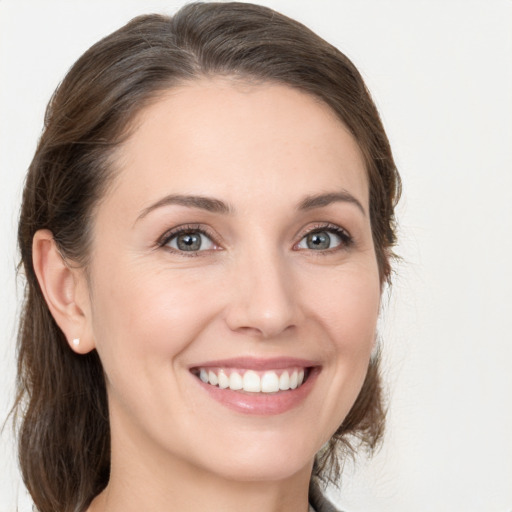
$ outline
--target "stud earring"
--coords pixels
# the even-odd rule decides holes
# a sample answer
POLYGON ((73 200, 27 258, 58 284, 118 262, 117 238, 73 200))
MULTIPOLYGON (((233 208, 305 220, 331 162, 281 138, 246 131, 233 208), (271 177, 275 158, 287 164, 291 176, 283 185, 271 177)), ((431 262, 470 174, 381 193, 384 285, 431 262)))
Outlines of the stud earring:
POLYGON ((73 345, 76 347, 78 347, 80 343, 80 338, 74 338, 72 341, 73 345))

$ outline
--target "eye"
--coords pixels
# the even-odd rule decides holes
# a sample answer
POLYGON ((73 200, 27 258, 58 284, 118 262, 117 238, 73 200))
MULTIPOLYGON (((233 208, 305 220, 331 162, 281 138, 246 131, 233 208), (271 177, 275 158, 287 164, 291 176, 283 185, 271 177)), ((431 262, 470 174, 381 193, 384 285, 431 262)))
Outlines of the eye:
POLYGON ((176 251, 185 252, 195 252, 215 249, 216 246, 209 236, 197 229, 188 229, 175 233, 171 233, 166 239, 162 245, 170 248, 176 251))
POLYGON ((325 251, 350 246, 352 239, 346 231, 338 227, 324 227, 323 229, 316 228, 305 235, 297 245, 296 249, 307 249, 317 251, 325 251))

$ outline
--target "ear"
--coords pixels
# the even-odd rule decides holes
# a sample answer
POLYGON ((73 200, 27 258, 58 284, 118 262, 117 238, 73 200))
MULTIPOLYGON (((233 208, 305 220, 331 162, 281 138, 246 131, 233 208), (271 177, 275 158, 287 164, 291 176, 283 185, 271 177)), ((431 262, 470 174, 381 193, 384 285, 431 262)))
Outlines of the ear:
POLYGON ((89 296, 86 278, 83 269, 71 266, 62 256, 50 230, 38 230, 33 238, 32 255, 34 269, 41 289, 49 309, 54 319, 64 334, 72 350, 78 353, 84 354, 94 349, 95 345, 92 333, 89 296))

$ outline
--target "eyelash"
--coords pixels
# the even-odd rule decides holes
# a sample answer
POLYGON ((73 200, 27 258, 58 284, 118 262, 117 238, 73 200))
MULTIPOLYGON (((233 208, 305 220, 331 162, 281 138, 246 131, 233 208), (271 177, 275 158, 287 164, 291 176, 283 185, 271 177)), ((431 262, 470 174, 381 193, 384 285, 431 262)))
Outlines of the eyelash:
MULTIPOLYGON (((315 250, 309 249, 309 251, 321 255, 329 254, 341 250, 346 250, 354 245, 354 239, 346 230, 334 224, 328 223, 323 223, 313 226, 301 234, 300 240, 294 245, 294 249, 306 237, 311 234, 324 232, 333 233, 339 237, 341 241, 340 245, 333 248, 322 250, 315 250)), ((163 248, 175 238, 182 234, 189 233, 197 233, 208 237, 215 246, 219 245, 216 241, 216 236, 207 229, 200 225, 193 225, 189 224, 174 228, 164 233, 157 242, 157 248, 163 248)), ((167 250, 178 253, 184 256, 189 257, 199 256, 199 252, 208 252, 206 251, 178 251, 167 246, 167 250)))
POLYGON ((350 249, 354 244, 354 239, 345 229, 335 224, 330 223, 320 223, 310 228, 303 233, 302 234, 298 243, 293 246, 295 247, 306 237, 311 234, 324 232, 333 233, 339 237, 341 241, 340 245, 333 248, 322 250, 314 250, 310 249, 309 251, 314 253, 319 256, 331 254, 338 251, 350 249))
MULTIPOLYGON (((176 227, 164 233, 157 242, 157 247, 163 248, 175 238, 182 234, 191 233, 197 233, 205 236, 211 240, 213 244, 217 246, 216 238, 214 234, 207 229, 200 225, 189 224, 176 227)), ((205 251, 179 251, 167 246, 167 250, 174 252, 187 257, 192 257, 199 256, 199 252, 207 252, 205 251)))

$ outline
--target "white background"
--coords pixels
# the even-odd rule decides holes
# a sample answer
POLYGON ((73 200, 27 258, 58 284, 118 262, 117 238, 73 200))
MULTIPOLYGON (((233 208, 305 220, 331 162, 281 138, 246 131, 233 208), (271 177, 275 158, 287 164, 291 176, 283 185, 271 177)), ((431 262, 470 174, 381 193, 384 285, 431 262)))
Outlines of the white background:
MULTIPOLYGON (((384 448, 370 463, 361 458, 354 471, 348 466, 341 491, 332 491, 334 500, 349 512, 512 512, 512 257, 512 0, 317 0, 313 1, 269 0, 264 3, 302 21, 345 52, 361 70, 381 112, 404 183, 404 194, 399 209, 401 243, 397 251, 403 258, 381 326, 390 399, 389 428, 384 448)), ((173 13, 181 2, 170 0, 50 1, 0 0, 0 420, 6 415, 13 396, 15 319, 17 300, 15 281, 15 229, 23 177, 35 148, 48 98, 69 67, 92 43, 138 14, 152 11, 173 13)), ((0 512, 29 509, 16 468, 12 437, 7 427, 0 442, 0 512)))

